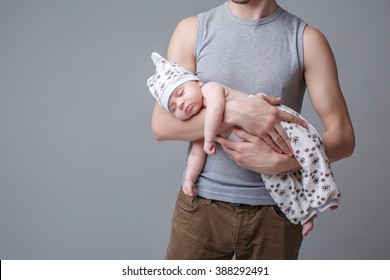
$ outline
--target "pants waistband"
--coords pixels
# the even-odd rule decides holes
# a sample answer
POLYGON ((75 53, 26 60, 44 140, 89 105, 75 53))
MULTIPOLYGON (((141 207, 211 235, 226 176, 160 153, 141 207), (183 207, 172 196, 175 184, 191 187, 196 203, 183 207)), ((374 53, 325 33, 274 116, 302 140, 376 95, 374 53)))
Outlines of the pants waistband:
POLYGON ((217 200, 209 199, 199 196, 201 198, 210 202, 210 203, 213 202, 222 205, 235 208, 259 208, 271 206, 275 206, 273 205, 254 205, 239 203, 228 202, 217 200))

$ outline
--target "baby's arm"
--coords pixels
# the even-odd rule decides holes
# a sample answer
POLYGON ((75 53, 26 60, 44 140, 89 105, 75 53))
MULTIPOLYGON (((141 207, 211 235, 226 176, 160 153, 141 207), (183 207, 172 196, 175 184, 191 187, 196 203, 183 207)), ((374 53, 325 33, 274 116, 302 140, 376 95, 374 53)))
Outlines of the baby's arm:
POLYGON ((195 184, 203 168, 205 160, 206 155, 203 149, 203 138, 198 140, 194 141, 193 140, 190 154, 188 158, 186 171, 182 188, 184 193, 187 195, 192 196, 196 195, 195 184))
POLYGON ((206 104, 207 108, 205 119, 204 136, 204 151, 208 154, 215 154, 216 150, 216 146, 215 141, 216 136, 222 121, 225 108, 225 101, 226 88, 219 84, 215 82, 211 82, 206 84, 202 87, 202 94, 206 104))

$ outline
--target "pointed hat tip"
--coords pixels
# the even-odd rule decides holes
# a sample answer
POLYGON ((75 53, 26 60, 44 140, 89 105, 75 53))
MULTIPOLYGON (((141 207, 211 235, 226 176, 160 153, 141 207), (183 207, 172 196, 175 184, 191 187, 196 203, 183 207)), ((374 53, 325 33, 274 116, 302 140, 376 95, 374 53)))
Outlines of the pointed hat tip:
POLYGON ((157 64, 162 58, 158 53, 154 52, 151 54, 151 57, 153 61, 153 62, 156 66, 157 64))

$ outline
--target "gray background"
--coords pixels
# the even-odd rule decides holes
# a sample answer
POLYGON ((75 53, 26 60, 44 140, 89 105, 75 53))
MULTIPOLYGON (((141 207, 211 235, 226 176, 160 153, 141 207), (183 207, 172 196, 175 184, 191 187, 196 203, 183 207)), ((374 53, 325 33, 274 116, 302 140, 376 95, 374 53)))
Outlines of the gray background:
MULTIPOLYGON (((154 142, 150 129, 151 114, 154 102, 145 85, 147 79, 154 71, 149 54, 155 50, 165 55, 170 36, 179 20, 216 6, 225 1, 199 1, 167 0, 163 1, 77 0, 56 1, 0 0, 0 259, 163 259, 169 234, 171 215, 179 185, 187 144, 180 142, 154 142)), ((353 157, 333 164, 337 180, 344 196, 339 210, 322 214, 316 221, 315 229, 303 242, 300 259, 390 259, 390 232, 388 202, 390 193, 388 168, 390 161, 388 142, 389 136, 390 40, 390 2, 386 0, 306 0, 278 1, 284 8, 306 20, 309 24, 318 28, 327 36, 336 57, 342 88, 348 104, 356 133, 357 145, 353 157)), ((306 98, 303 114, 320 129, 321 125, 306 98)))

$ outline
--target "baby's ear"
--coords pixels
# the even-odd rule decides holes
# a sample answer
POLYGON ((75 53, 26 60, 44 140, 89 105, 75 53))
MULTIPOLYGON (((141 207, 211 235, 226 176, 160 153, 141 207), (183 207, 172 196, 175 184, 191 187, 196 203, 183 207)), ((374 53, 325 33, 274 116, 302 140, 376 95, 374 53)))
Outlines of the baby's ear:
POLYGON ((203 86, 203 82, 199 80, 198 81, 199 86, 203 87, 201 86, 203 86))

